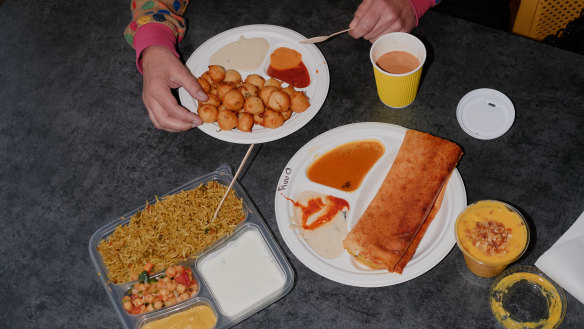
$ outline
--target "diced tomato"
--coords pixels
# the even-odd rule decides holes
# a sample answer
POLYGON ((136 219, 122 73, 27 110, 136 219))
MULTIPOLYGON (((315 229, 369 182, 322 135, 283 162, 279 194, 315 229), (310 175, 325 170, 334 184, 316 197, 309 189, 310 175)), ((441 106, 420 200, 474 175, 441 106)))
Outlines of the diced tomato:
POLYGON ((146 263, 146 264, 143 269, 149 273, 150 273, 154 266, 151 262, 150 262, 146 263))
POLYGON ((186 270, 182 272, 177 276, 175 277, 174 281, 178 283, 178 284, 182 284, 186 286, 189 286, 190 284, 189 274, 186 270))
POLYGON ((130 314, 141 314, 141 306, 134 306, 130 312, 130 314))

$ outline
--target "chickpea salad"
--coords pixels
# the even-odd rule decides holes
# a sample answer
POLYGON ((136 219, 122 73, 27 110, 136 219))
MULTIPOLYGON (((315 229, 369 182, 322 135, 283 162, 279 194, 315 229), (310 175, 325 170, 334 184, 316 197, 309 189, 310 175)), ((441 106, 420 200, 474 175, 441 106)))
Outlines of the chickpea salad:
POLYGON ((138 282, 133 284, 121 301, 124 309, 131 314, 141 314, 151 312, 166 307, 171 306, 188 299, 196 295, 199 289, 197 281, 193 277, 192 270, 188 267, 178 265, 169 267, 165 270, 163 274, 157 277, 151 276, 152 264, 148 264, 144 267, 144 271, 137 278, 138 282))

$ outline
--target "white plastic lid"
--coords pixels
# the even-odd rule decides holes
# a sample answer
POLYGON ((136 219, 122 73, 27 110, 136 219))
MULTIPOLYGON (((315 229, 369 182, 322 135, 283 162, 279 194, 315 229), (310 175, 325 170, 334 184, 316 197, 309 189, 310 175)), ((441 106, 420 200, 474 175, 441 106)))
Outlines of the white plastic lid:
POLYGON ((457 119, 461 127, 466 133, 475 138, 485 140, 497 138, 507 132, 514 122, 515 116, 515 109, 510 99, 502 93, 493 89, 483 88, 474 90, 466 94, 459 102, 457 108, 457 119))

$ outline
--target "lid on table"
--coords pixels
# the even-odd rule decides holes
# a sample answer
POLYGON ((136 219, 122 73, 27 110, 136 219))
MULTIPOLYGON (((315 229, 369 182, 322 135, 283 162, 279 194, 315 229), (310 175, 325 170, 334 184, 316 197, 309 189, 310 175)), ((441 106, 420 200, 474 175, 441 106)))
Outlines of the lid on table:
POLYGON ((483 88, 474 90, 466 94, 459 102, 457 108, 457 119, 461 127, 466 133, 475 138, 485 140, 497 138, 506 133, 514 122, 515 112, 514 106, 508 97, 502 93, 493 89, 483 88))

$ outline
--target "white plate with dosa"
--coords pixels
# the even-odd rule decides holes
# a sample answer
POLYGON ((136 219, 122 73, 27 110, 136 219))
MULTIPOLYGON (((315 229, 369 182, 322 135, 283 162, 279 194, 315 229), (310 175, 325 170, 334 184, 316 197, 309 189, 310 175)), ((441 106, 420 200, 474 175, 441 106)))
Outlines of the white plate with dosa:
MULTIPOLYGON (((304 36, 292 30, 283 27, 271 25, 247 25, 225 31, 211 38, 198 47, 185 64, 196 77, 200 77, 208 68, 211 56, 217 51, 223 47, 239 40, 242 36, 246 38, 265 38, 269 44, 269 49, 260 68, 254 71, 239 71, 243 79, 251 74, 259 74, 268 80, 267 69, 270 64, 270 54, 279 47, 285 47, 293 49, 301 53, 303 62, 308 70, 311 82, 306 88, 296 88, 296 90, 304 91, 311 105, 307 110, 301 113, 293 113, 291 118, 286 121, 282 126, 274 129, 265 128, 258 125, 254 125, 251 132, 243 132, 236 129, 228 131, 221 131, 217 123, 200 125, 198 128, 207 134, 221 140, 229 142, 245 144, 262 143, 279 139, 293 133, 304 126, 317 114, 325 100, 327 95, 330 81, 328 66, 324 56, 316 46, 311 44, 300 44, 299 41, 306 40, 304 36)), ((199 103, 191 97, 185 89, 181 87, 178 92, 181 104, 195 114, 199 103)), ((288 86, 285 82, 282 86, 288 86)))
POLYGON ((363 287, 377 287, 394 285, 413 279, 425 273, 439 263, 450 251, 455 244, 454 225, 457 216, 467 204, 466 193, 463 181, 457 169, 452 173, 447 186, 441 208, 429 227, 418 247, 415 254, 404 269, 402 274, 391 273, 386 270, 374 270, 358 265, 346 251, 339 258, 329 259, 320 256, 299 236, 299 232, 294 223, 294 205, 283 196, 294 199, 303 191, 310 190, 342 198, 349 202, 350 208, 348 212, 347 221, 349 232, 356 223, 378 191, 398 152, 407 129, 400 126, 383 123, 355 123, 333 129, 318 136, 309 142, 296 153, 285 167, 278 182, 275 198, 275 210, 278 227, 285 242, 296 257, 309 268, 323 277, 347 285, 363 287), (306 171, 318 156, 322 155, 338 146, 350 142, 371 139, 378 140, 384 144, 385 152, 367 174, 360 187, 350 193, 316 183, 308 179, 306 171))

